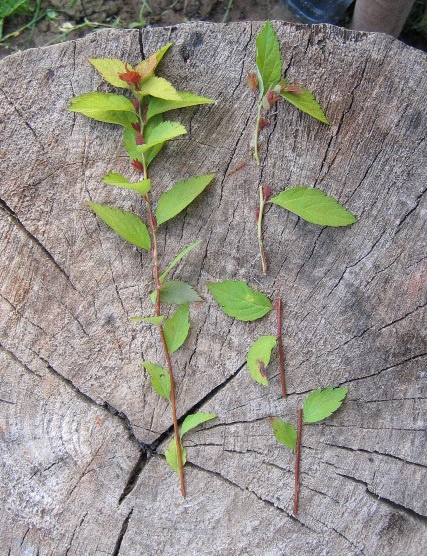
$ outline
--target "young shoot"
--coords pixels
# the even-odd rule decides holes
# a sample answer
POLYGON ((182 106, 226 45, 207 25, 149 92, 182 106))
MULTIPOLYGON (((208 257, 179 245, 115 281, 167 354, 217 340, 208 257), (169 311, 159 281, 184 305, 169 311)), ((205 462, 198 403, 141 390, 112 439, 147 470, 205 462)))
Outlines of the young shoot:
POLYGON ((201 175, 182 180, 160 195, 156 208, 151 201, 152 180, 149 174, 149 167, 166 142, 187 134, 186 128, 180 123, 163 119, 166 112, 180 108, 213 103, 213 100, 188 92, 178 91, 169 81, 155 74, 158 65, 170 47, 169 43, 134 67, 129 63, 116 59, 100 58, 89 61, 109 85, 125 90, 128 95, 112 93, 92 92, 73 98, 69 109, 101 122, 117 124, 123 127, 123 142, 130 159, 131 166, 139 178, 132 181, 120 173, 111 172, 102 180, 109 185, 127 189, 143 198, 146 210, 145 219, 131 212, 104 204, 88 202, 90 209, 123 239, 150 254, 153 268, 154 290, 150 296, 154 305, 154 315, 132 318, 136 322, 144 322, 157 327, 164 354, 166 368, 145 360, 142 365, 150 377, 153 389, 160 395, 170 401, 173 422, 176 463, 171 467, 179 473, 182 496, 186 496, 183 469, 185 459, 178 424, 175 382, 171 356, 185 342, 190 330, 190 303, 201 299, 192 286, 179 280, 166 281, 166 277, 179 261, 201 242, 197 241, 186 247, 161 272, 158 245, 158 233, 161 226, 179 214, 204 191, 214 178, 214 174, 201 175), (163 307, 166 303, 178 306, 169 317, 165 318, 163 307))

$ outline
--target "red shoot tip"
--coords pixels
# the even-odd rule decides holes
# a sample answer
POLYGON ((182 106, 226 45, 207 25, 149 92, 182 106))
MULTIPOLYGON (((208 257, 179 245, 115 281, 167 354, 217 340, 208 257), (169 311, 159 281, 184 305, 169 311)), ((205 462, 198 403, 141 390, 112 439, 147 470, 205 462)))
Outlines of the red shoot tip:
POLYGON ((247 77, 247 82, 248 86, 254 93, 257 91, 259 83, 258 79, 255 73, 251 72, 248 72, 247 77))
POLYGON ((271 187, 267 185, 263 185, 262 188, 263 198, 264 202, 267 202, 269 199, 271 195, 272 191, 271 187))
POLYGON ((289 85, 283 88, 282 91, 283 92, 287 92, 298 95, 301 95, 303 92, 298 83, 294 83, 296 84, 289 85))
POLYGON ((131 162, 131 163, 135 170, 141 173, 145 172, 144 171, 144 168, 142 164, 139 160, 136 159, 131 162))
POLYGON ((141 76, 137 71, 131 70, 130 70, 128 65, 126 62, 125 65, 126 72, 122 73, 119 73, 118 76, 122 81, 126 82, 129 86, 137 88, 141 80, 141 76))

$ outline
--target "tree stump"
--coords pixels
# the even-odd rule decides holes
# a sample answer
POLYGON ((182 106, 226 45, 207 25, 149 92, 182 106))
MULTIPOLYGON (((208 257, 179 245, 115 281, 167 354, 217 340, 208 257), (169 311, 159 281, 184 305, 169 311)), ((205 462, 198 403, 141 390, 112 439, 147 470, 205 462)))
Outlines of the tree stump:
POLYGON ((250 144, 255 120, 255 99, 246 85, 246 73, 255 69, 255 39, 262 23, 190 24, 175 27, 125 31, 104 30, 77 41, 11 55, 0 62, 1 166, 1 431, 1 553, 12 555, 338 555, 420 555, 427 549, 426 386, 426 141, 427 56, 385 35, 352 32, 328 25, 306 26, 273 22, 281 44, 286 78, 313 91, 329 116, 330 128, 282 103, 261 135, 261 167, 255 165, 250 144), (148 295, 153 285, 148 255, 126 244, 91 213, 84 201, 106 202, 143 214, 141 198, 101 184, 108 171, 129 171, 119 129, 66 111, 72 96, 95 90, 110 90, 88 62, 89 57, 115 57, 136 63, 171 40, 174 44, 162 62, 160 73, 178 87, 216 99, 218 104, 180 111, 179 118, 189 130, 188 136, 170 143, 152 165, 154 200, 180 178, 216 171, 216 180, 194 204, 167 225, 161 239, 162 263, 199 237, 203 242, 175 271, 175 277, 191 282, 206 300, 191 306, 192 331, 188 340, 174 357, 180 418, 195 409, 217 413, 218 419, 187 435, 186 500, 181 498, 178 479, 162 456, 172 430, 168 403, 153 392, 140 360, 163 361, 155 329, 131 323, 130 316, 151 313, 148 295), (224 316, 207 291, 205 282, 240 278, 272 298, 283 298, 288 399, 281 398, 276 357, 269 366, 269 388, 253 383, 245 366, 247 350, 259 335, 275 333, 275 314, 249 324, 224 316), (315 186, 333 196, 359 217, 359 223, 344 229, 317 227, 273 206, 267 211, 264 233, 269 272, 262 276, 256 237, 257 187, 265 182, 277 193, 287 186, 315 186), (307 393, 321 386, 346 386, 350 390, 344 405, 331 419, 305 428, 302 449, 300 507, 297 517, 292 516, 293 453, 276 442, 267 418, 274 415, 295 422, 296 413, 307 393))

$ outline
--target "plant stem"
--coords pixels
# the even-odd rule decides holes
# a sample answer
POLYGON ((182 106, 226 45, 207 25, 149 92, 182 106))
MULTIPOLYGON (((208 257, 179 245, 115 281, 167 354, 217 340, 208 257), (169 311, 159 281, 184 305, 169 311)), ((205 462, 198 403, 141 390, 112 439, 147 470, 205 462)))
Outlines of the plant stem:
POLYGON ((254 138, 254 157, 258 166, 260 164, 258 149, 258 141, 260 128, 261 116, 262 105, 261 101, 258 101, 257 114, 257 115, 254 138))
POLYGON ((263 188, 261 185, 259 188, 259 210, 257 222, 257 230, 259 247, 261 259, 262 269, 263 273, 267 275, 267 267, 265 253, 263 244, 262 227, 262 223, 264 207, 265 204, 263 188))
MULTIPOLYGON (((176 404, 176 396, 175 385, 172 362, 164 333, 163 327, 160 323, 158 327, 161 340, 170 378, 171 392, 170 398, 174 432, 178 464, 178 471, 180 482, 181 494, 185 499, 186 493, 183 466, 181 443, 179 432, 176 404)), ((152 211, 148 192, 143 198, 146 204, 147 214, 151 234, 152 244, 151 252, 153 262, 156 291, 156 301, 155 308, 156 316, 161 316, 161 281, 159 275, 159 271, 157 241, 157 223, 152 211)), ((140 105, 138 114, 140 122, 141 133, 142 135, 145 122, 142 106, 140 105)), ((148 179, 148 173, 145 155, 142 155, 143 175, 143 179, 148 179)))
POLYGON ((303 415, 302 410, 300 407, 298 410, 297 443, 295 464, 295 482, 294 491, 293 514, 297 516, 298 510, 299 491, 300 485, 300 469, 301 447, 302 430, 303 422, 303 415))
MULTIPOLYGON (((170 378, 171 390, 171 408, 178 463, 178 471, 182 496, 185 498, 186 494, 183 467, 182 453, 177 416, 175 385, 172 362, 164 333, 163 325, 159 325, 158 327, 161 340, 170 378)), ((161 316, 161 282, 159 278, 158 252, 157 247, 157 227, 155 219, 152 213, 148 193, 144 197, 146 205, 152 240, 152 250, 151 248, 154 270, 154 275, 156 287, 156 303, 155 308, 156 316, 161 316)), ((146 167, 144 163, 144 179, 147 179, 146 167)))
POLYGON ((287 396, 286 384, 285 369, 285 357, 282 338, 282 302, 281 298, 278 298, 276 303, 277 311, 277 340, 279 355, 279 369, 281 384, 282 394, 285 399, 287 396))

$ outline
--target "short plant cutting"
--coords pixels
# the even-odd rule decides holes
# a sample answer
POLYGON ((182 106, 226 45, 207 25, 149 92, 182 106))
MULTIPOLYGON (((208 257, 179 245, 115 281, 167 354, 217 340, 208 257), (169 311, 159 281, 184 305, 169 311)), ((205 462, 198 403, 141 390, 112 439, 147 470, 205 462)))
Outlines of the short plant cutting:
POLYGON ((150 193, 152 186, 149 167, 166 142, 186 134, 186 129, 180 122, 165 120, 163 116, 168 111, 186 107, 213 103, 213 100, 188 92, 178 91, 169 81, 155 74, 158 64, 170 47, 170 43, 134 67, 128 63, 115 59, 100 58, 89 60, 107 83, 130 94, 129 96, 113 93, 91 92, 74 98, 69 109, 101 122, 117 124, 123 127, 123 142, 133 168, 139 179, 132 181, 120 173, 111 172, 105 176, 103 181, 109 185, 127 189, 143 198, 145 206, 145 220, 133 213, 105 204, 88 202, 89 207, 108 226, 126 241, 151 255, 154 282, 151 297, 154 307, 154 315, 132 318, 134 322, 141 322, 156 326, 163 349, 166 367, 145 360, 142 364, 151 379, 152 388, 160 395, 170 401, 173 422, 174 436, 166 452, 166 460, 179 475, 182 496, 186 496, 183 468, 186 461, 186 451, 182 443, 182 437, 192 429, 216 416, 208 413, 197 413, 186 417, 179 431, 172 354, 182 346, 188 336, 190 328, 190 303, 202 300, 191 285, 179 280, 167 280, 168 274, 181 260, 201 242, 196 241, 186 247, 168 264, 161 264, 158 246, 158 235, 160 227, 182 212, 214 180, 215 174, 200 175, 180 181, 160 195, 156 208, 152 204, 150 193), (178 306, 167 318, 167 305, 178 306))
MULTIPOLYGON (((289 84, 286 79, 282 77, 282 60, 279 41, 271 24, 268 20, 256 39, 256 73, 248 73, 248 85, 253 92, 257 102, 257 113, 254 136, 254 157, 258 165, 260 164, 259 149, 258 145, 260 132, 269 124, 267 117, 269 109, 283 99, 305 113, 325 124, 329 124, 329 121, 320 105, 312 93, 297 83, 289 84)), ((285 189, 272 198, 272 187, 263 184, 259 189, 259 204, 256 214, 258 241, 263 274, 267 274, 267 265, 264 247, 262 228, 265 205, 269 203, 274 204, 296 214, 308 222, 319 225, 336 227, 347 226, 356 222, 357 218, 330 196, 320 190, 305 186, 299 186, 285 189)))

